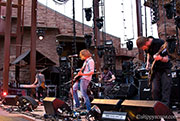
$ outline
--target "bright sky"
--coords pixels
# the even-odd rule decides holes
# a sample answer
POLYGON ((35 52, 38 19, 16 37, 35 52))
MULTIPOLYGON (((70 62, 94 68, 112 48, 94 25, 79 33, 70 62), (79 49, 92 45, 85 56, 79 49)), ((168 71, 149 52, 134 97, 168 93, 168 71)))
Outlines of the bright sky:
MULTIPOLYGON (((136 38, 137 40, 137 35, 136 16, 136 5, 135 1, 137 0, 102 0, 100 1, 104 1, 105 9, 105 11, 104 12, 101 8, 103 7, 100 6, 100 12, 99 10, 100 18, 104 13, 105 15, 105 26, 104 30, 105 32, 118 37, 121 38, 121 43, 125 43, 125 41, 123 40, 131 39, 131 37, 134 43, 134 47, 136 46, 135 43, 136 38)), ((69 0, 65 3, 67 4, 60 5, 56 3, 52 0, 37 0, 41 3, 65 15, 71 18, 73 17, 72 6, 73 5, 72 0, 69 0)), ((75 2, 75 19, 80 22, 82 22, 82 9, 92 7, 92 0, 74 0, 75 2)), ((146 8, 147 14, 147 36, 151 36, 158 37, 157 33, 157 29, 156 25, 152 25, 150 19, 151 21, 150 13, 150 9, 148 8, 146 8)), ((90 25, 88 26, 93 26, 93 21, 87 22, 85 18, 85 12, 84 15, 84 23, 90 25)), ((143 26, 145 26, 145 19, 144 7, 142 7, 143 20, 143 26)), ((146 34, 145 29, 143 31, 145 37, 146 34)), ((144 1, 142 0, 142 6, 144 1)), ((126 47, 126 45, 121 46, 124 47, 126 47)))

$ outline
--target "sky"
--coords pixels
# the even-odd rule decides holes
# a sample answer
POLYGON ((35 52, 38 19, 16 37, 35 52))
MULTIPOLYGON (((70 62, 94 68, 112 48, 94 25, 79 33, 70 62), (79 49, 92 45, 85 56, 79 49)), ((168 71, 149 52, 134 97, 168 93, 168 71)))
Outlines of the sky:
MULTIPOLYGON (((133 43, 134 43, 134 47, 136 47, 135 40, 136 42, 137 37, 136 8, 136 0, 102 0, 100 1, 104 1, 105 10, 102 6, 99 6, 100 9, 99 12, 100 17, 104 15, 104 22, 105 20, 104 28, 100 30, 102 30, 107 33, 115 36, 121 38, 122 47, 126 47, 125 43, 127 39, 132 39, 133 43)), ((66 3, 61 5, 56 3, 52 0, 37 0, 41 3, 71 18, 73 17, 73 11, 72 4, 73 6, 72 0, 68 0, 66 3)), ((88 23, 85 18, 85 14, 83 8, 87 8, 92 7, 92 0, 74 0, 75 2, 75 19, 80 22, 83 22, 82 15, 84 19, 84 23, 90 26, 93 26, 93 22, 92 19, 88 23)), ((158 37, 157 32, 157 28, 156 24, 152 25, 151 23, 150 10, 149 8, 146 8, 147 20, 147 36, 151 36, 158 37)), ((141 0, 142 9, 142 13, 143 21, 142 19, 143 26, 144 36, 146 35, 145 28, 145 13, 144 11, 145 9, 143 5, 144 0, 141 0)))

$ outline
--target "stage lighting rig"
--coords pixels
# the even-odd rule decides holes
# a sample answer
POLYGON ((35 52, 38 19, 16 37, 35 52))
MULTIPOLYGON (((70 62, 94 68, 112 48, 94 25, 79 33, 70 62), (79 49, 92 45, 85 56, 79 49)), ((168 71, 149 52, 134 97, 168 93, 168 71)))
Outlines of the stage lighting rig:
POLYGON ((92 16, 92 9, 90 8, 85 8, 85 16, 87 21, 90 21, 92 16))

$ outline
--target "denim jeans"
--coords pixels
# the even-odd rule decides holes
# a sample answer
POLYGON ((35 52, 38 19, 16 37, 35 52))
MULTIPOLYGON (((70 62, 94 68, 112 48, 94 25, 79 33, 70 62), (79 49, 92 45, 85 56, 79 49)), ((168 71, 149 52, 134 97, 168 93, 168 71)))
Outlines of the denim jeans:
POLYGON ((87 88, 89 84, 90 81, 85 79, 80 79, 78 83, 77 81, 73 86, 73 95, 76 105, 77 108, 78 106, 79 108, 80 104, 78 96, 77 91, 80 87, 80 90, 85 101, 86 107, 88 111, 91 109, 91 104, 89 98, 87 94, 87 88))

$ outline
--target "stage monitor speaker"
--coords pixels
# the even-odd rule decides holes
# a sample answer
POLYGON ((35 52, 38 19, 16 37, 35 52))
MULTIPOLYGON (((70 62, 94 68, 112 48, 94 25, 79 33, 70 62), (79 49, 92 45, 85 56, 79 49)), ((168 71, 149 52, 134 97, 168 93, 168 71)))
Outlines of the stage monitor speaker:
POLYGON ((39 103, 35 101, 35 99, 29 96, 21 96, 19 99, 19 108, 20 108, 24 111, 28 111, 26 110, 31 111, 37 108, 39 104, 37 104, 39 103))
POLYGON ((115 98, 119 98, 123 99, 126 98, 124 99, 131 98, 137 94, 138 92, 138 91, 137 87, 133 84, 120 84, 119 90, 117 94, 116 93, 117 97, 115 98))
POLYGON ((19 97, 16 95, 9 95, 5 96, 5 97, 3 101, 3 104, 6 105, 13 105, 13 106, 17 105, 17 102, 19 97))
POLYGON ((54 115, 57 114, 58 110, 58 108, 62 110, 62 111, 66 111, 70 112, 71 110, 69 106, 63 101, 54 97, 47 97, 43 99, 43 102, 46 114, 54 115))
POLYGON ((127 121, 127 112, 116 112, 108 111, 104 111, 102 115, 102 121, 127 121))
POLYGON ((152 88, 148 87, 148 80, 146 79, 140 79, 139 82, 139 92, 140 100, 151 100, 152 98, 151 93, 151 89, 152 88))
POLYGON ((91 103, 92 105, 96 105, 100 108, 101 112, 106 110, 107 111, 118 111, 120 109, 121 103, 124 101, 117 99, 94 99, 91 103))
POLYGON ((128 113, 128 117, 132 120, 130 121, 142 121, 146 120, 151 121, 159 121, 163 120, 168 121, 177 121, 175 116, 174 115, 168 107, 162 103, 158 101, 149 101, 133 100, 124 100, 122 104, 121 103, 122 109, 121 111, 126 112, 128 113))

